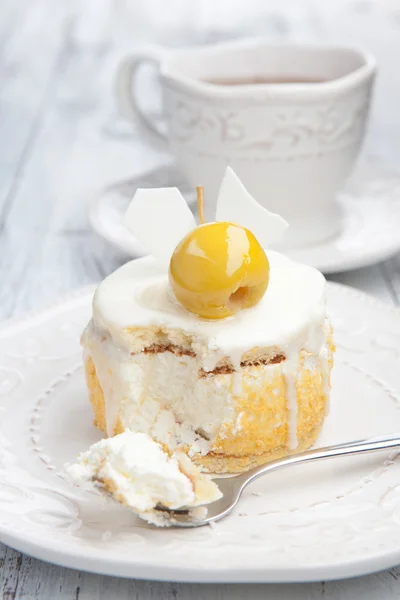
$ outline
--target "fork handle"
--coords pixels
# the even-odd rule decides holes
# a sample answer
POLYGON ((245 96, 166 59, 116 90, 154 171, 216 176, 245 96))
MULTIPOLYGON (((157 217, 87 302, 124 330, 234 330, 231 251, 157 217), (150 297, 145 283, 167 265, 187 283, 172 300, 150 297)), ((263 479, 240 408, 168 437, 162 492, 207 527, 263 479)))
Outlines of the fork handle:
POLYGON ((255 480, 267 473, 275 469, 295 464, 310 462, 323 459, 367 453, 392 448, 400 447, 400 434, 385 435, 387 436, 369 438, 361 440, 333 445, 307 451, 270 462, 238 476, 238 478, 243 478, 243 484, 242 489, 255 480))

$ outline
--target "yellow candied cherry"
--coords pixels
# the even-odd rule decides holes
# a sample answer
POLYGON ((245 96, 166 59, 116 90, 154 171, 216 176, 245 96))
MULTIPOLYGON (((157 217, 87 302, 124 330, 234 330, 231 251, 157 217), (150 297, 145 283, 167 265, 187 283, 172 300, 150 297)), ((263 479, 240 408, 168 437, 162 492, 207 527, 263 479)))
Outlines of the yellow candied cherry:
POLYGON ((170 261, 169 278, 171 286, 178 301, 189 311, 203 318, 212 319, 221 319, 235 314, 242 309, 252 307, 260 301, 266 291, 269 281, 269 264, 266 254, 253 234, 248 229, 229 222, 215 222, 201 225, 186 235, 176 248, 170 261))

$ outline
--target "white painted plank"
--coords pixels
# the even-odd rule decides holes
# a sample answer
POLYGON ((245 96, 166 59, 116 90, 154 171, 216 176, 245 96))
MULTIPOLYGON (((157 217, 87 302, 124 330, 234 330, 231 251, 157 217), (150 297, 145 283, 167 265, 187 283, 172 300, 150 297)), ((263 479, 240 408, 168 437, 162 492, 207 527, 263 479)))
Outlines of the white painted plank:
POLYGON ((58 74, 52 88, 52 97, 47 99, 46 109, 36 130, 35 144, 24 164, 23 176, 12 193, 12 201, 3 225, 3 235, 0 239, 0 275, 9 285, 3 285, 0 292, 0 317, 5 318, 52 300, 60 293, 89 282, 98 281, 117 267, 126 259, 106 245, 88 230, 87 205, 94 191, 114 178, 120 178, 150 167, 161 155, 138 143, 131 146, 133 137, 120 139, 109 135, 106 125, 113 111, 110 93, 111 77, 104 78, 109 56, 104 47, 91 49, 74 46, 72 33, 68 30, 58 74))
POLYGON ((108 600, 113 597, 122 600, 162 600, 170 598, 176 600, 241 600, 246 597, 256 600, 268 598, 272 600, 336 600, 393 600, 399 597, 400 581, 400 568, 364 577, 341 581, 309 584, 257 585, 238 584, 234 585, 164 583, 158 582, 132 580, 101 576, 53 566, 29 557, 20 557, 19 553, 0 545, 0 589, 8 600, 44 600, 58 598, 69 600, 108 600))
POLYGON ((0 265, 0 278, 5 272, 8 284, 0 286, 0 319, 20 314, 50 303, 69 291, 91 283, 98 283, 108 274, 125 262, 127 257, 116 252, 110 252, 109 246, 93 232, 62 232, 44 236, 40 233, 31 234, 21 253, 20 235, 7 234, 0 243, 0 250, 5 249, 10 259, 10 265, 0 265))
POLYGON ((382 268, 385 277, 389 288, 391 292, 395 298, 398 305, 400 305, 400 254, 385 262, 382 268))
POLYGON ((46 108, 47 100, 60 57, 64 37, 63 33, 70 23, 71 16, 68 12, 68 3, 56 3, 49 0, 36 0, 29 2, 18 0, 14 5, 12 12, 0 10, 1 29, 4 30, 1 40, 0 69, 1 84, 0 89, 0 210, 11 201, 11 195, 34 143, 36 130, 40 123, 41 117, 46 108))

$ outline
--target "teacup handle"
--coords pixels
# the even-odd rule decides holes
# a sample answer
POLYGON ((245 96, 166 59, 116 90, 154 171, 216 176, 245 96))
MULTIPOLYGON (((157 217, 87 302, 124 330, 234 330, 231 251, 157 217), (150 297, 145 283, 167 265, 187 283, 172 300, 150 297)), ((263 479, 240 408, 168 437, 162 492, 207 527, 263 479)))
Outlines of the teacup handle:
POLYGON ((155 144, 165 146, 167 141, 166 134, 162 131, 152 122, 151 117, 140 108, 137 99, 135 78, 141 66, 146 62, 154 65, 159 71, 162 57, 162 51, 154 47, 133 54, 125 58, 120 65, 116 73, 115 88, 117 102, 120 113, 135 125, 139 124, 155 144))

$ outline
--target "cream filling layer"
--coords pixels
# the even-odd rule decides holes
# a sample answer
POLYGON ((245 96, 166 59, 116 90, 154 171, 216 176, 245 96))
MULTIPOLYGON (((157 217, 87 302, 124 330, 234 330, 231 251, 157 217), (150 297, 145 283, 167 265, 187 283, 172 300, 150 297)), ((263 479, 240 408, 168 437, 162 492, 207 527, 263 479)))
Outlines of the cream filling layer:
POLYGON ((200 378, 199 374, 202 364, 200 360, 186 355, 178 356, 169 351, 152 354, 146 353, 131 354, 119 348, 110 340, 105 340, 100 332, 90 323, 85 333, 86 353, 92 357, 105 400, 107 432, 109 436, 113 436, 118 419, 125 428, 138 432, 144 432, 159 442, 165 444, 172 450, 184 445, 190 448, 189 454, 207 454, 211 440, 215 438, 223 423, 231 423, 235 412, 234 398, 229 385, 215 385, 213 378, 200 378))
MULTIPOLYGON (((85 334, 86 353, 92 357, 105 399, 107 433, 112 437, 118 422, 124 428, 137 432, 143 432, 172 450, 186 445, 190 456, 207 454, 217 435, 223 438, 225 430, 239 431, 241 422, 237 417, 237 401, 244 396, 246 386, 242 385, 243 369, 226 375, 201 377, 202 361, 197 357, 184 355, 180 356, 168 351, 153 353, 130 353, 117 347, 90 323, 85 334)), ((285 377, 288 413, 289 435, 288 445, 293 451, 297 446, 297 405, 296 382, 301 348, 296 349, 279 364, 261 365, 256 368, 264 381, 273 380, 278 371, 285 377)), ((323 343, 318 353, 310 355, 306 367, 310 371, 320 368, 323 375, 323 391, 329 398, 329 350, 327 346, 330 326, 327 319, 323 328, 323 343)))

